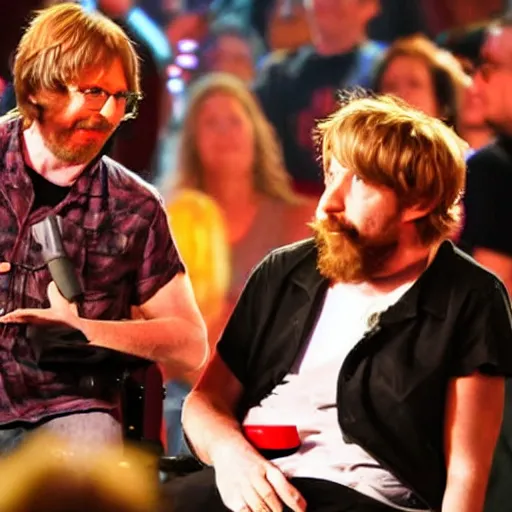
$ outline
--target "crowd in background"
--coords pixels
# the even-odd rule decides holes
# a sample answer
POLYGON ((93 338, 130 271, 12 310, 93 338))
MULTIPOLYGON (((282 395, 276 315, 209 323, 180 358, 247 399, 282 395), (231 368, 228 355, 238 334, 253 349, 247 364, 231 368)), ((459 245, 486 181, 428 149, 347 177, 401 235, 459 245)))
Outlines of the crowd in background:
MULTIPOLYGON (((252 268, 273 248, 307 237, 316 204, 323 187, 318 149, 312 136, 316 122, 334 112, 340 90, 358 86, 399 97, 415 107, 448 123, 468 144, 468 158, 492 141, 495 134, 485 116, 472 76, 480 63, 482 41, 489 22, 508 8, 504 0, 416 0, 229 0, 173 2, 169 0, 100 0, 82 3, 91 9, 98 9, 119 23, 136 43, 142 65, 142 88, 144 96, 137 119, 125 123, 109 143, 109 154, 161 190, 166 200, 172 231, 193 283, 197 301, 207 323, 211 347, 216 342, 252 268)), ((33 11, 59 0, 21 0, 0 5, 0 93, 2 114, 15 107, 10 68, 16 44, 33 11)), ((177 382, 167 374, 168 389, 165 406, 167 451, 172 455, 187 451, 180 434, 180 405, 198 375, 191 375, 187 382, 177 382)), ((459 241, 464 225, 452 236, 459 241)))

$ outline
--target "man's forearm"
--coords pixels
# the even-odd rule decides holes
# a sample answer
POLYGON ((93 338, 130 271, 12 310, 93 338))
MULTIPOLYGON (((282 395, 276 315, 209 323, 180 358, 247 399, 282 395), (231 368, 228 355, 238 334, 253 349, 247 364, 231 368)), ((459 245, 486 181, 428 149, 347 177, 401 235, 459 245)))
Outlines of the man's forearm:
POLYGON ((210 403, 207 397, 203 396, 201 392, 191 391, 184 404, 182 421, 185 432, 197 457, 207 465, 214 465, 216 460, 224 454, 226 450, 235 450, 242 454, 245 450, 255 451, 243 435, 240 424, 231 413, 220 406, 216 407, 210 403))
POLYGON ((482 478, 475 475, 464 478, 462 477, 448 477, 447 485, 443 499, 442 512, 482 512, 484 508, 485 497, 487 485, 487 478, 482 478))
POLYGON ((203 326, 178 318, 163 318, 143 320, 108 321, 79 318, 77 326, 85 335, 92 345, 108 348, 156 361, 167 367, 173 367, 177 373, 197 370, 206 362, 208 354, 205 330, 203 326))

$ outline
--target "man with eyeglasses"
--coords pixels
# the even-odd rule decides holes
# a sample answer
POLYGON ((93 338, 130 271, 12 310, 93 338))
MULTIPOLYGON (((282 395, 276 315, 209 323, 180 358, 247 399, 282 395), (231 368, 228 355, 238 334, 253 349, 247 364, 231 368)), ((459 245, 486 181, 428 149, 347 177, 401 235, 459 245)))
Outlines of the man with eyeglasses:
POLYGON ((479 98, 482 102, 486 122, 499 134, 493 143, 474 155, 468 162, 468 179, 465 194, 465 224, 462 236, 463 244, 479 262, 497 274, 504 282, 510 294, 512 290, 512 236, 509 231, 508 222, 512 215, 512 203, 509 198, 512 187, 512 97, 510 93, 512 89, 512 14, 489 27, 481 52, 481 59, 474 78, 474 85, 479 98))
POLYGON ((31 333, 35 328, 62 327, 82 333, 94 351, 117 355, 121 353, 158 362, 177 375, 199 368, 206 360, 207 346, 204 324, 194 299, 190 283, 172 240, 160 196, 151 187, 103 153, 104 145, 122 121, 136 115, 140 95, 138 58, 124 31, 103 15, 86 11, 78 5, 69 3, 45 9, 35 17, 20 42, 14 64, 14 83, 18 109, 0 120, 0 362, 0 455, 14 448, 33 429, 44 428, 94 447, 106 442, 119 443, 122 437, 120 412, 122 368, 110 365, 111 358, 100 368, 93 357, 89 363, 76 357, 69 365, 63 357, 50 368, 42 364, 47 336, 38 351, 31 333), (84 291, 78 308, 66 300, 53 281, 35 227, 50 215, 56 215, 62 234, 62 245, 84 291))
MULTIPOLYGON (((488 28, 481 51, 481 60, 474 78, 475 89, 483 104, 484 115, 488 124, 493 128, 497 135, 493 142, 474 154, 468 161, 467 183, 464 198, 465 220, 460 244, 480 263, 502 279, 510 296, 512 292, 512 231, 510 224, 512 217, 512 41, 512 13, 509 13, 488 28)), ((509 380, 506 385, 505 409, 501 433, 497 446, 488 490, 486 512, 504 512, 510 510, 510 482, 512 478, 512 388, 509 380)))

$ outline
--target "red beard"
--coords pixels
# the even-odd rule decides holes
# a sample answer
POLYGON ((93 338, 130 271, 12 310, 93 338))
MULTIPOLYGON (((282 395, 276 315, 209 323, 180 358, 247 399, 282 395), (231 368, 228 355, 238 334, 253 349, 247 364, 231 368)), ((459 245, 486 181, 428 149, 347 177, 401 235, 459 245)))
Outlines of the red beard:
POLYGON ((330 216, 324 220, 314 220, 310 225, 313 230, 318 251, 317 266, 321 275, 334 282, 358 283, 367 280, 376 275, 381 271, 388 260, 394 253, 398 245, 397 223, 390 221, 378 237, 363 238, 354 226, 340 221, 333 216, 330 216))

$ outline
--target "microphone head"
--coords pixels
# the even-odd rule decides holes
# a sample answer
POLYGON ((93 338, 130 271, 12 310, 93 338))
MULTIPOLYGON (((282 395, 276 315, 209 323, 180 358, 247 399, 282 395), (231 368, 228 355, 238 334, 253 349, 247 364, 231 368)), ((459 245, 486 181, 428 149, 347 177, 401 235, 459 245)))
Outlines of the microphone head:
POLYGON ((38 223, 32 226, 32 232, 35 239, 42 247, 43 257, 46 263, 56 258, 67 257, 62 241, 61 235, 62 231, 61 224, 61 218, 54 215, 50 215, 38 223))
POLYGON ((48 267, 53 280, 60 292, 68 301, 73 302, 80 301, 83 296, 83 289, 78 279, 74 268, 66 253, 61 236, 61 218, 54 215, 50 215, 32 227, 32 232, 35 239, 42 247, 43 258, 48 267))

